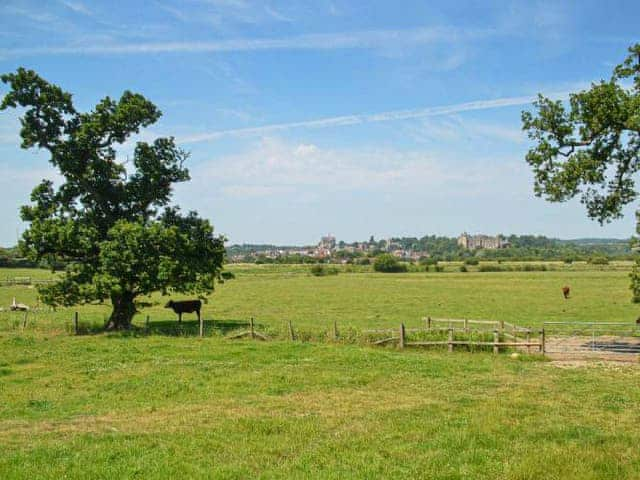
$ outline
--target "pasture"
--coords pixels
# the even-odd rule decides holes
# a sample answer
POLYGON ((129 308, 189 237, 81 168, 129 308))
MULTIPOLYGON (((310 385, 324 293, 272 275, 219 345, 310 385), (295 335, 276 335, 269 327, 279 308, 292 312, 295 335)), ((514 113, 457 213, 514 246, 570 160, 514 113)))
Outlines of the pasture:
MULTIPOLYGON (((167 298, 153 297, 134 323, 141 327, 147 314, 151 319, 151 333, 69 334, 74 310, 89 327, 100 325, 110 310, 106 306, 94 305, 28 314, 25 328, 21 312, 0 312, 0 478, 154 478, 181 477, 240 478, 372 478, 376 477, 469 478, 594 478, 636 478, 640 467, 640 413, 640 370, 636 364, 557 364, 537 357, 417 350, 380 349, 347 342, 230 341, 222 337, 253 316, 260 327, 276 331, 289 319, 301 330, 321 335, 336 320, 341 330, 418 325, 423 315, 500 320, 539 327, 545 320, 634 321, 640 309, 629 301, 627 265, 597 267, 555 265, 552 272, 459 273, 453 264, 440 273, 376 274, 362 270, 325 277, 311 277, 307 267, 229 266, 238 278, 220 286, 202 310, 207 323, 207 339, 195 338, 195 316, 186 315, 184 328, 177 330, 174 312, 162 308, 167 298), (564 301, 560 287, 570 284, 573 297, 564 301)), ((0 306, 7 307, 15 295, 19 302, 35 305, 36 291, 28 286, 0 287, 0 306)), ((46 272, 2 270, 0 276, 46 276, 46 272)))

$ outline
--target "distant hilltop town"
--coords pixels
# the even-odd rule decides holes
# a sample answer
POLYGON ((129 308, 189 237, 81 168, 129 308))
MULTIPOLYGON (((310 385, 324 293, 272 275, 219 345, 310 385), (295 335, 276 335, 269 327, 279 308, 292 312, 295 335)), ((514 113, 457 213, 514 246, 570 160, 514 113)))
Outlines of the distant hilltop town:
POLYGON ((389 254, 403 261, 431 263, 441 260, 463 260, 470 257, 495 258, 550 258, 559 259, 586 258, 594 254, 607 255, 613 257, 623 257, 632 255, 629 239, 584 239, 564 240, 537 235, 500 235, 492 236, 480 234, 472 235, 465 232, 457 237, 430 235, 419 237, 397 237, 378 240, 371 236, 368 241, 347 242, 337 240, 335 236, 330 234, 320 237, 318 244, 306 246, 280 246, 268 244, 253 244, 231 245, 227 247, 227 257, 230 262, 283 263, 313 263, 320 262, 343 263, 369 263, 373 257, 383 254, 389 254))
POLYGON ((489 236, 480 234, 476 235, 470 235, 465 232, 458 237, 457 244, 462 248, 467 250, 484 249, 495 249, 506 248, 510 246, 509 242, 504 239, 501 235, 493 236, 489 236))
POLYGON ((317 245, 301 247, 281 247, 255 246, 250 250, 236 253, 232 251, 229 259, 233 262, 246 260, 246 256, 259 256, 269 259, 275 259, 295 256, 321 260, 337 259, 346 261, 353 256, 373 255, 383 253, 389 253, 400 259, 417 261, 421 258, 430 256, 428 252, 418 248, 404 247, 401 243, 388 239, 376 241, 373 236, 368 241, 347 243, 342 241, 338 242, 333 234, 323 235, 317 245))
POLYGON ((319 260, 342 261, 346 262, 354 257, 373 256, 383 253, 388 253, 399 259, 407 261, 415 261, 441 254, 446 251, 463 250, 496 249, 509 247, 510 243, 501 236, 470 235, 465 232, 456 239, 444 237, 403 238, 375 240, 372 235, 368 241, 347 243, 343 241, 338 241, 335 236, 329 234, 322 236, 316 245, 308 246, 294 246, 282 247, 266 245, 254 245, 234 246, 230 248, 229 257, 232 262, 246 261, 257 257, 273 260, 294 257, 319 260))

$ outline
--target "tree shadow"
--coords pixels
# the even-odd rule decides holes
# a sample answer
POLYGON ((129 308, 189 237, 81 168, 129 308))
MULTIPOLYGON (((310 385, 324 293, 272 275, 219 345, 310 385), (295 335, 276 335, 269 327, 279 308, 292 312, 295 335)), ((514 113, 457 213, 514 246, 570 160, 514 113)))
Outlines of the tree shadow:
MULTIPOLYGON (((76 335, 81 336, 86 336, 106 334, 112 334, 113 337, 137 337, 151 335, 181 337, 195 337, 199 336, 199 321, 196 319, 184 319, 179 323, 177 319, 165 320, 151 320, 147 325, 144 320, 137 319, 136 323, 129 330, 119 331, 109 331, 105 330, 104 324, 84 322, 79 322, 76 335)), ((230 332, 242 329, 248 329, 250 324, 248 319, 204 319, 204 336, 215 336, 220 335, 225 336, 230 332)), ((75 332, 73 325, 70 325, 71 333, 75 332)))
MULTIPOLYGON (((148 326, 137 326, 138 330, 145 334, 153 335, 172 336, 199 336, 199 323, 197 319, 189 320, 183 319, 182 323, 175 320, 153 320, 149 322, 148 326)), ((245 319, 203 319, 204 336, 219 335, 225 335, 232 331, 249 327, 249 321, 245 319)))

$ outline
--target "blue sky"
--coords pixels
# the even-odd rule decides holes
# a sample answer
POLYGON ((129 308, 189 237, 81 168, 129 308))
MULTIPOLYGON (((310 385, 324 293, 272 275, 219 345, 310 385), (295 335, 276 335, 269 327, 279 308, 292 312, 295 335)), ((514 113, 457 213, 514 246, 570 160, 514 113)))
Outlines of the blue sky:
MULTIPOLYGON (((624 219, 602 227, 588 219, 580 203, 550 204, 532 195, 532 176, 524 158, 529 142, 520 130, 520 114, 537 92, 563 97, 595 80, 609 77, 613 66, 624 58, 627 47, 638 40, 640 5, 637 1, 523 2, 350 1, 332 0, 291 2, 240 0, 170 0, 90 2, 77 0, 7 1, 0 6, 0 71, 7 72, 25 65, 73 93, 78 107, 89 110, 103 95, 119 96, 125 88, 144 94, 163 110, 162 120, 138 137, 146 141, 160 135, 173 135, 191 154, 188 164, 193 180, 176 188, 176 202, 186 209, 196 209, 233 242, 311 243, 329 231, 345 241, 394 235, 458 234, 462 231, 489 233, 533 233, 566 238, 590 236, 629 237, 635 229, 632 206, 624 219)), ((19 150, 17 112, 0 113, 0 245, 13 245, 22 226, 17 211, 40 178, 57 178, 44 153, 19 150)), ((123 159, 132 151, 132 141, 119 149, 123 159)))

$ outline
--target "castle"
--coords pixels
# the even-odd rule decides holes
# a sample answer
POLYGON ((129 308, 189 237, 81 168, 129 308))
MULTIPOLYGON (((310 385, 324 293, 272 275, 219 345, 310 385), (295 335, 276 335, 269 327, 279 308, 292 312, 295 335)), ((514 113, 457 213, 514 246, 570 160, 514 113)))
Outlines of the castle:
POLYGON ((505 241, 501 235, 494 236, 480 235, 470 235, 464 231, 458 238, 457 242, 460 247, 470 250, 479 249, 496 249, 505 248, 509 246, 508 242, 505 241))

